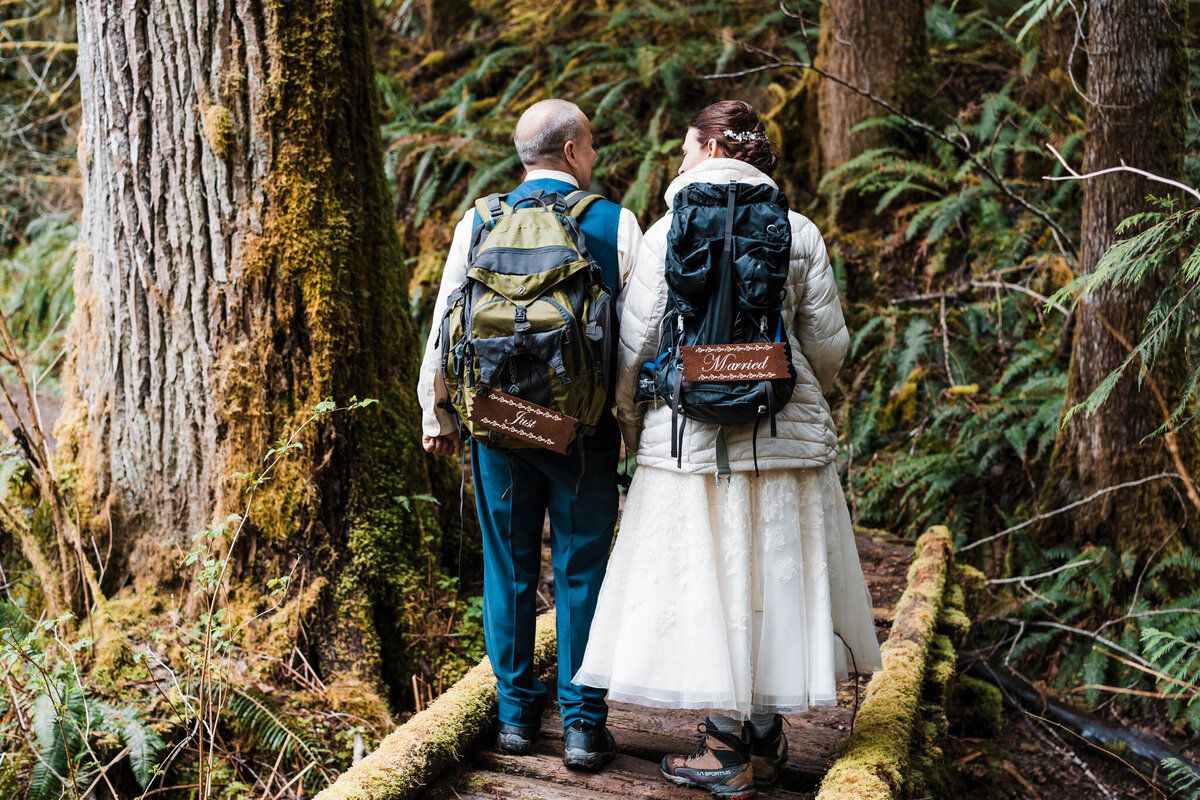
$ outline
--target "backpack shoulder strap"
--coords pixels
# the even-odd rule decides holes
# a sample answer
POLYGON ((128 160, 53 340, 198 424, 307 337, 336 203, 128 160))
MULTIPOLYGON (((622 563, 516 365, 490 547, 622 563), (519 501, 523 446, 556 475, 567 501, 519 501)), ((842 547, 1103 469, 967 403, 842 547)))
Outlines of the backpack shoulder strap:
POLYGON ((511 211, 511 208, 501 199, 506 196, 499 193, 495 193, 476 200, 474 206, 480 217, 483 222, 487 222, 498 218, 511 211))
POLYGON ((577 190, 567 195, 564 201, 568 215, 572 217, 578 218, 595 202, 602 199, 601 195, 589 192, 585 190, 577 190))

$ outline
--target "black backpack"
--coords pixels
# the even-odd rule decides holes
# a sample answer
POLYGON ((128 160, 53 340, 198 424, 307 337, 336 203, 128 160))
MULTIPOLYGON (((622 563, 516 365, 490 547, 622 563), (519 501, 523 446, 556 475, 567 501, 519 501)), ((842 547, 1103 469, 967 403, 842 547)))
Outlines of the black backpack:
MULTIPOLYGON (((775 415, 789 401, 796 381, 788 341, 782 330, 781 309, 789 267, 791 228, 786 197, 773 186, 732 183, 726 184, 695 183, 682 188, 674 199, 665 265, 668 294, 657 359, 642 366, 638 400, 661 400, 672 407, 672 455, 681 467, 683 430, 688 419, 719 425, 754 424, 753 445, 756 473, 758 424, 769 419, 772 437, 776 434, 775 415), (758 355, 729 372, 709 371, 699 380, 684 379, 684 360, 707 353, 770 353, 772 369, 763 368, 758 355)), ((723 431, 717 433, 718 474, 730 473, 723 431)), ((701 375, 689 362, 689 377, 701 375)))

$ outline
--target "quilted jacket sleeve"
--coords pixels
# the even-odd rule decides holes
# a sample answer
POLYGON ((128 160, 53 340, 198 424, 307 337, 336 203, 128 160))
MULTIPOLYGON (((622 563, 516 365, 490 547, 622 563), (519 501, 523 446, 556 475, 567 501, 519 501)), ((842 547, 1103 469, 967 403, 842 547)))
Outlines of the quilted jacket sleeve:
POLYGON ((828 394, 845 357, 850 342, 841 307, 835 278, 824 243, 815 225, 800 215, 792 213, 792 261, 804 270, 804 283, 794 321, 796 335, 803 354, 811 366, 823 393, 828 394))
POLYGON ((658 347, 660 324, 665 311, 667 291, 664 275, 666 236, 670 223, 669 215, 654 224, 647 232, 641 243, 636 263, 618 299, 619 325, 619 346, 615 396, 619 420, 626 447, 631 451, 636 450, 643 409, 634 402, 641 367, 644 362, 653 359, 658 347))

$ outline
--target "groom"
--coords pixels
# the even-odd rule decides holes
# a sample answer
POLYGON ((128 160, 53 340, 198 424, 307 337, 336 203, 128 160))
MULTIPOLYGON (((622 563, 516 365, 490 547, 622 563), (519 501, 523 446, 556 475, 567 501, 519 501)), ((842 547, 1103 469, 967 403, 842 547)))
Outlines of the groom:
MULTIPOLYGON (((558 648, 558 699, 565 731, 565 765, 576 769, 597 770, 615 756, 615 742, 606 727, 607 709, 602 690, 571 683, 582 660, 617 518, 616 471, 620 433, 610 410, 606 411, 593 436, 578 438, 574 450, 565 456, 549 450, 503 450, 472 441, 470 447, 478 516, 483 535, 485 645, 497 680, 500 728, 497 747, 511 753, 527 753, 538 731, 547 690, 533 673, 534 632, 543 525, 547 512, 550 520, 558 648)), ((540 190, 564 195, 589 186, 595 154, 589 120, 574 103, 547 99, 531 106, 519 119, 513 139, 526 176, 506 197, 509 205, 540 190)), ((444 455, 456 452, 459 440, 440 370, 442 356, 437 333, 450 293, 464 281, 473 229, 483 223, 473 209, 456 226, 434 312, 433 331, 426 346, 418 389, 423 412, 423 446, 427 452, 444 455)), ((633 213, 603 199, 583 211, 580 224, 588 250, 601 266, 604 281, 616 297, 632 267, 642 235, 633 213)))

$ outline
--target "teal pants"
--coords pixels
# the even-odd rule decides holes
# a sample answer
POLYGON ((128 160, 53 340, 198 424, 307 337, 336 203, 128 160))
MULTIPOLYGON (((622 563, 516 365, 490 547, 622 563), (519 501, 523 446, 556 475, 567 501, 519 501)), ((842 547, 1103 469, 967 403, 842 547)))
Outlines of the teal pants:
POLYGON ((580 720, 599 726, 607 720, 605 690, 573 684, 571 680, 582 661, 613 536, 618 504, 616 477, 618 447, 615 424, 606 424, 594 436, 577 442, 574 452, 564 455, 545 450, 503 450, 473 443, 471 450, 477 509, 483 537, 484 575, 484 628, 486 649, 497 680, 500 722, 523 726, 539 724, 547 690, 533 671, 535 616, 544 520, 549 511, 557 629, 558 699, 564 726, 580 720))

